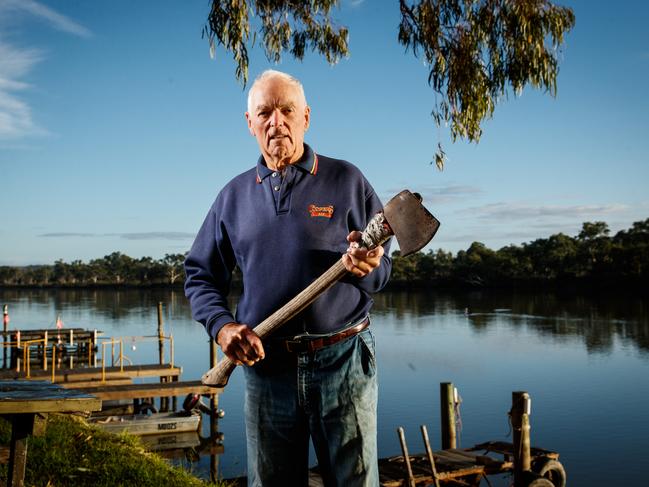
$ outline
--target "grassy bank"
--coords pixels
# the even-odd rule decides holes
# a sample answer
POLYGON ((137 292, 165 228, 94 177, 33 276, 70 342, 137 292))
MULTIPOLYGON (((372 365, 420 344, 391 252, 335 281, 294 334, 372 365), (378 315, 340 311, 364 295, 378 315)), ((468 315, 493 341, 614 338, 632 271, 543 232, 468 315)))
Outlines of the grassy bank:
MULTIPOLYGON (((50 415, 47 420, 47 426, 43 435, 29 438, 26 479, 26 486, 64 486, 69 487, 80 486, 119 486, 158 487, 164 485, 199 487, 227 487, 225 483, 214 484, 205 482, 193 476, 184 470, 170 465, 163 459, 155 454, 145 451, 137 438, 129 435, 111 435, 95 427, 89 426, 83 419, 68 415, 50 415)), ((10 438, 10 426, 8 422, 0 419, 0 445, 8 445, 10 438)), ((7 464, 0 465, 0 478, 7 478, 7 464)))

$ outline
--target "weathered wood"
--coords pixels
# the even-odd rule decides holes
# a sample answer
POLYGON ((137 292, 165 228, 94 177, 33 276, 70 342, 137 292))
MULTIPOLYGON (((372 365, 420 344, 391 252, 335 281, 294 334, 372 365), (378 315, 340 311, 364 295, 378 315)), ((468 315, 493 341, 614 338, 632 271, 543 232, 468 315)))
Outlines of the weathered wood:
MULTIPOLYGON (((218 432, 218 420, 217 416, 218 406, 218 394, 210 394, 210 408, 211 412, 210 417, 210 437, 213 439, 218 432)), ((219 467, 219 457, 215 454, 210 454, 210 482, 216 482, 219 477, 218 473, 219 467)), ((210 368, 216 367, 218 360, 218 346, 216 341, 210 337, 209 343, 210 351, 210 368)))
MULTIPOLYGON (((513 447, 512 443, 497 441, 491 441, 478 444, 468 450, 473 451, 483 450, 486 452, 491 452, 511 456, 513 455, 513 447)), ((554 459, 559 459, 559 453, 557 452, 537 447, 530 447, 531 457, 538 457, 545 456, 554 459)))
MULTIPOLYGON (((161 366, 164 362, 164 334, 163 311, 163 303, 158 301, 157 306, 157 333, 158 341, 159 363, 161 366)), ((160 397, 160 410, 167 411, 169 406, 169 400, 165 397, 160 397)), ((159 382, 162 383, 167 382, 167 378, 162 376, 159 378, 159 382)))
MULTIPOLYGON (((485 471, 485 466, 473 464, 469 462, 457 461, 444 455, 444 451, 439 451, 433 453, 437 470, 437 476, 440 482, 459 481, 465 477, 480 477, 484 475, 485 471)), ((380 483, 382 487, 391 487, 404 486, 408 485, 406 480, 404 480, 405 461, 403 456, 399 456, 389 458, 379 459, 379 465, 380 483)), ((433 483, 434 479, 427 465, 428 461, 425 455, 410 455, 411 466, 416 484, 429 485, 433 483)))
MULTIPOLYGON (((342 258, 341 258, 319 277, 300 293, 254 328, 255 333, 263 340, 308 306, 345 275, 346 271, 342 258)), ((228 357, 223 357, 215 368, 211 369, 203 375, 202 382, 224 387, 227 383, 236 366, 228 357)))
POLYGON ((45 381, 0 381, 0 414, 60 412, 65 411, 95 411, 101 409, 101 402, 97 397, 71 389, 67 390, 45 381))
POLYGON ((121 378, 117 379, 109 379, 105 381, 101 381, 100 379, 96 379, 85 381, 63 382, 57 384, 66 389, 93 388, 100 388, 108 386, 126 385, 133 384, 133 380, 130 378, 121 378))
MULTIPOLYGON (((182 372, 182 367, 172 367, 168 364, 148 364, 144 365, 137 365, 123 366, 123 372, 119 366, 105 368, 106 379, 134 378, 164 376, 178 377, 182 372)), ((89 367, 85 368, 63 369, 57 369, 55 375, 57 382, 67 382, 89 380, 101 378, 102 371, 102 367, 89 367)), ((24 379, 26 374, 13 370, 2 370, 0 373, 0 380, 11 380, 24 379)), ((31 379, 39 379, 50 378, 51 374, 41 370, 31 371, 31 379)))
POLYGON ((415 481, 410 461, 409 453, 405 439, 404 429, 400 426, 397 430, 401 448, 406 468, 408 485, 411 487, 415 487, 415 481))
POLYGON ((523 472, 531 470, 530 432, 529 413, 530 398, 528 393, 523 391, 516 391, 512 393, 512 405, 510 413, 513 435, 514 486, 517 487, 525 487, 525 482, 523 476, 523 472))
POLYGON ((34 414, 16 414, 11 416, 12 428, 9 463, 8 468, 7 487, 23 487, 26 464, 27 452, 27 440, 33 429, 34 418, 34 414))
POLYGON ((32 433, 34 425, 34 417, 37 413, 62 412, 95 411, 101 409, 101 401, 93 396, 76 391, 66 390, 54 384, 43 381, 12 380, 0 382, 0 414, 9 418, 12 423, 12 435, 9 461, 7 486, 23 486, 27 451, 27 438, 32 433))
POLYGON ((440 384, 440 400, 441 422, 441 441, 442 449, 457 448, 456 431, 455 404, 455 389, 453 383, 447 382, 440 384))
POLYGON ((210 393, 220 393, 223 388, 215 388, 203 385, 200 381, 187 381, 183 382, 171 382, 160 384, 156 383, 124 385, 120 386, 107 386, 99 388, 89 388, 83 387, 75 390, 86 392, 90 392, 97 397, 103 400, 122 399, 132 399, 144 397, 155 397, 185 395, 191 393, 207 394, 210 393))
POLYGON ((430 465, 435 487, 440 487, 434 458, 431 447, 426 426, 422 424, 420 427, 427 457, 430 465))

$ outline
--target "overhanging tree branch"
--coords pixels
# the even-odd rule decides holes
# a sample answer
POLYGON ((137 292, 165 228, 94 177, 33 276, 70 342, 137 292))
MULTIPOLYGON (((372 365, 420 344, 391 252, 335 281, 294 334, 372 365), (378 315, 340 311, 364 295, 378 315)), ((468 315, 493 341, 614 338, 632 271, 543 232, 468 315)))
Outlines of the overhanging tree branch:
MULTIPOLYGON (((571 9, 555 5, 547 0, 399 0, 401 20, 398 30, 398 41, 417 57, 421 55, 429 67, 428 83, 438 95, 431 113, 436 126, 448 125, 453 143, 459 138, 478 143, 482 134, 482 122, 492 117, 496 104, 512 92, 519 95, 528 84, 555 96, 557 88, 558 58, 565 34, 574 26, 575 18, 571 9)), ((278 62, 285 51, 301 61, 307 48, 324 56, 333 65, 343 56, 348 55, 348 30, 344 27, 333 27, 330 16, 331 9, 339 4, 339 0, 212 0, 212 8, 204 32, 209 38, 212 51, 216 42, 232 53, 236 66, 236 78, 245 86, 248 79, 248 44, 250 40, 250 12, 259 19, 259 31, 268 59, 278 62)), ((445 154, 439 143, 434 159, 438 168, 443 169, 445 154)))

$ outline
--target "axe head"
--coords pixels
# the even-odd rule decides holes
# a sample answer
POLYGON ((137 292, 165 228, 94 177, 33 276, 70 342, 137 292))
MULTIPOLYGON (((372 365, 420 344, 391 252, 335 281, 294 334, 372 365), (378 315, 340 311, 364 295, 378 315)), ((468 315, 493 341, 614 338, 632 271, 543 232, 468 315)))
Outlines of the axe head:
POLYGON ((440 223, 422 204, 420 197, 407 190, 403 190, 389 201, 385 206, 383 212, 386 220, 398 242, 402 256, 406 256, 416 252, 428 244, 438 230, 440 223))

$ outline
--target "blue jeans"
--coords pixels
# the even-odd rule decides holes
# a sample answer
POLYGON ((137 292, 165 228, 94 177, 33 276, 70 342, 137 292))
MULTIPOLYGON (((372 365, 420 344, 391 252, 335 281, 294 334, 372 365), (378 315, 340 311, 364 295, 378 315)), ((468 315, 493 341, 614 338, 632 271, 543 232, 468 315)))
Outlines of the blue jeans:
POLYGON ((313 441, 319 467, 325 486, 352 487, 356 486, 375 487, 379 485, 376 436, 377 383, 373 336, 368 328, 353 337, 311 353, 287 353, 272 344, 265 345, 266 358, 253 367, 245 367, 246 383, 245 405, 248 467, 248 485, 257 487, 288 486, 308 486, 308 437, 313 441))

